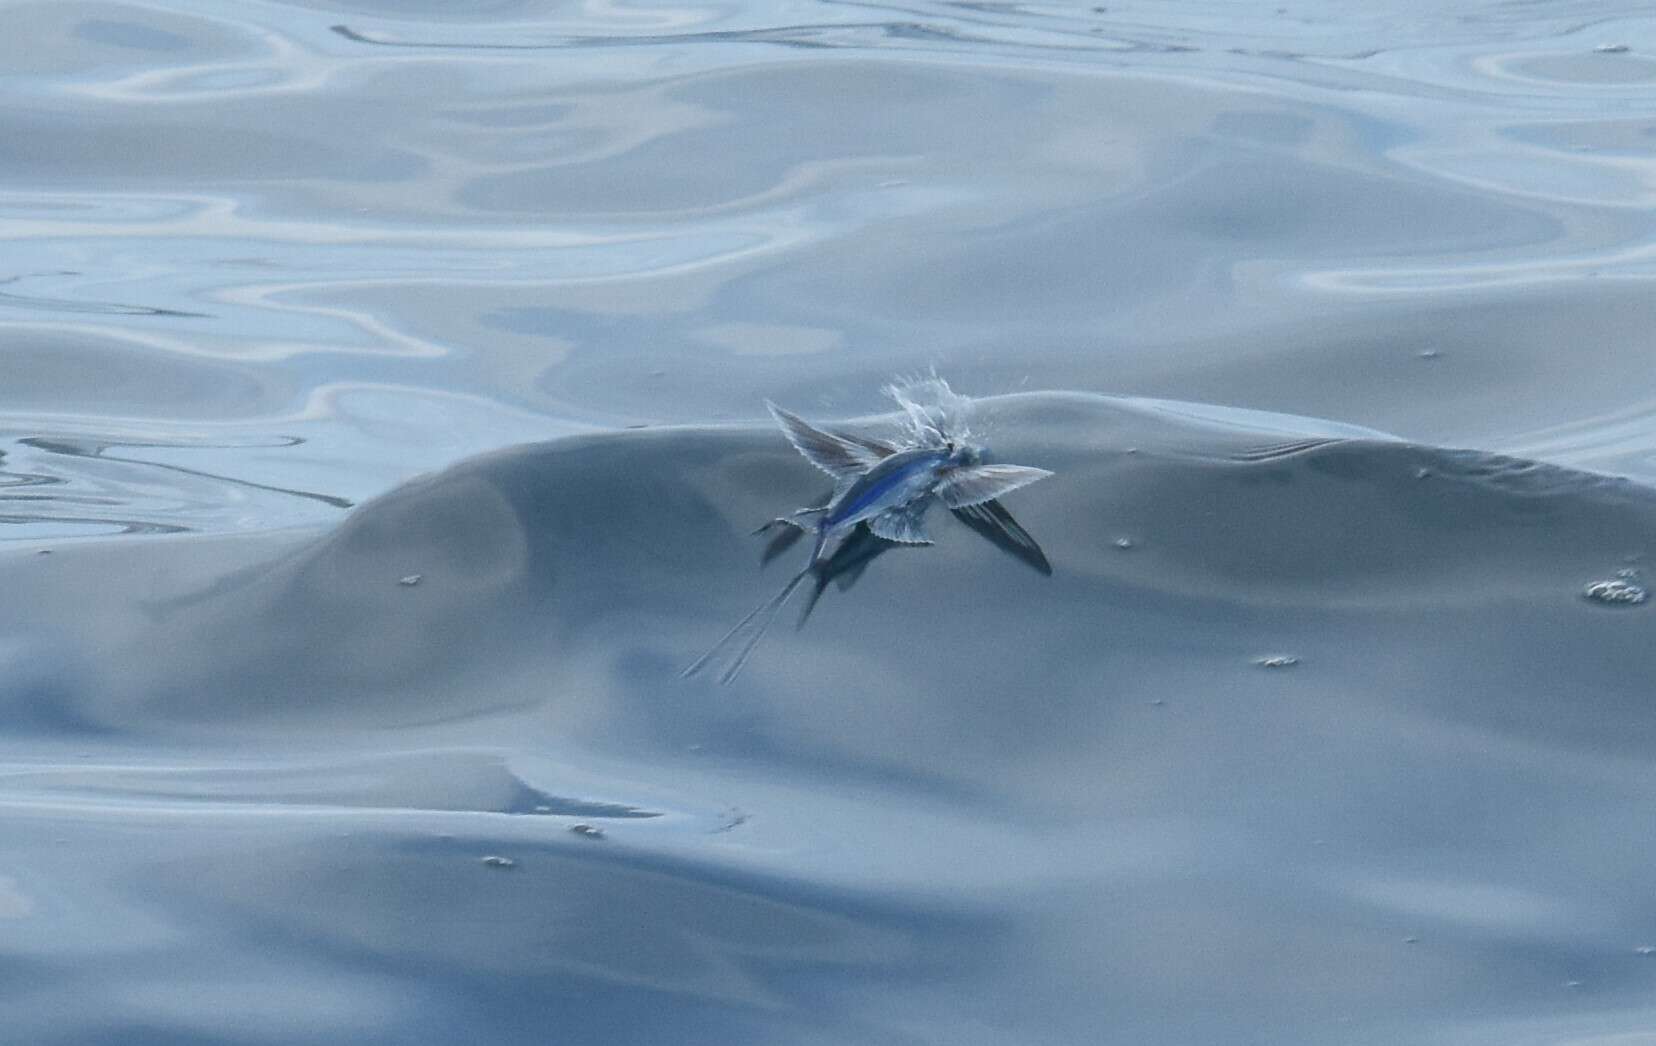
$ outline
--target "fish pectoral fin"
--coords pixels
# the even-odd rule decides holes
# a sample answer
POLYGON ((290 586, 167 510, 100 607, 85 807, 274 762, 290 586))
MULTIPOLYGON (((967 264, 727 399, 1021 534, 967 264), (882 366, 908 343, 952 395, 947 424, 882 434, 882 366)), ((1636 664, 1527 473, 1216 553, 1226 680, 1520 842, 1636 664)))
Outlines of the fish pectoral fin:
POLYGON ((797 416, 767 400, 768 408, 792 446, 812 464, 842 483, 849 483, 888 455, 860 441, 854 441, 817 428, 797 416))
POLYGON ((1007 493, 1052 475, 1052 471, 1028 466, 991 464, 963 467, 948 472, 935 488, 936 493, 950 509, 964 508, 997 498, 1007 493))
POLYGON ((854 434, 853 433, 831 433, 843 441, 863 448, 878 459, 882 459, 898 452, 897 446, 887 441, 854 434))
POLYGON ((927 506, 925 500, 888 510, 868 520, 869 530, 877 536, 891 542, 910 545, 929 545, 933 543, 924 526, 924 513, 927 506))

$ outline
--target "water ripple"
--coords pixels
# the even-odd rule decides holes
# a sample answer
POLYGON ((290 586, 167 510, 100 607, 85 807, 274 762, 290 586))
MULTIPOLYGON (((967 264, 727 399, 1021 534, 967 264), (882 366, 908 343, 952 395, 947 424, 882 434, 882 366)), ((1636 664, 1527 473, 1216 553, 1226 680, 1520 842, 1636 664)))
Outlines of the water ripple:
POLYGON ((486 1041, 836 1043, 1604 1041, 1648 1026, 1650 880, 1653 777, 1649 603, 1597 604, 1645 588, 1655 501, 1656 451, 1647 346, 1656 322, 1655 20, 1632 3, 928 0, 491 0, 20 0, 0 37, 0 337, 0 812, 10 860, 0 881, 8 1034, 21 1040, 486 1041), (772 397, 819 419, 868 415, 892 374, 935 366, 967 394, 1077 388, 984 400, 983 436, 997 452, 1056 471, 1016 509, 1041 562, 1005 558, 952 520, 934 548, 884 556, 716 696, 672 677, 767 585, 750 528, 815 493, 818 479, 770 429, 744 428, 772 397))

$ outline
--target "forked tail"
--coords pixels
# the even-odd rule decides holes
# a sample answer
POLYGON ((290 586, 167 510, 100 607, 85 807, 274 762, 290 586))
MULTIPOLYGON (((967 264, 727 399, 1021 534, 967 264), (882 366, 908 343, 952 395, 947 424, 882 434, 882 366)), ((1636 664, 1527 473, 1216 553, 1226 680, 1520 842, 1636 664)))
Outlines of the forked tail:
POLYGON ((718 679, 722 685, 732 681, 749 659, 754 649, 769 627, 784 604, 805 578, 812 573, 808 567, 795 575, 776 595, 750 612, 710 649, 680 673, 680 678, 690 678, 699 674, 722 652, 731 650, 735 653, 718 679))

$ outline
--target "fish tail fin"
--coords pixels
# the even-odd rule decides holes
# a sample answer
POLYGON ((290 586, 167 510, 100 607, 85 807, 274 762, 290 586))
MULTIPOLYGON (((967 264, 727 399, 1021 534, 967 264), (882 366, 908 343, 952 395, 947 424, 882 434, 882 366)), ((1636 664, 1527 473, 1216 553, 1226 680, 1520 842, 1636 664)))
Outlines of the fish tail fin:
POLYGON ((798 573, 771 599, 751 613, 737 629, 739 633, 745 625, 748 629, 746 636, 729 664, 719 678, 721 684, 729 684, 747 663, 759 642, 774 621, 776 616, 791 595, 810 573, 808 569, 798 573))
POLYGON ((732 681, 749 659, 754 649, 786 601, 811 572, 808 568, 794 576, 776 595, 750 612, 710 649, 680 673, 680 678, 691 678, 699 674, 722 652, 737 644, 734 656, 718 679, 722 685, 732 681))

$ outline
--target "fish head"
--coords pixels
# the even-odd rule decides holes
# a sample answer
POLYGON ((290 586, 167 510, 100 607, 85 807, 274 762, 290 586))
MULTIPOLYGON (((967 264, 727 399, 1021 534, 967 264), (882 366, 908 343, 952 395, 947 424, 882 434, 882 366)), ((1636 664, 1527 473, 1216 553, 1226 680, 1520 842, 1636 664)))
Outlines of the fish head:
POLYGON ((983 457, 982 449, 970 444, 950 440, 945 443, 945 448, 948 452, 947 467, 968 467, 982 463, 983 457))

